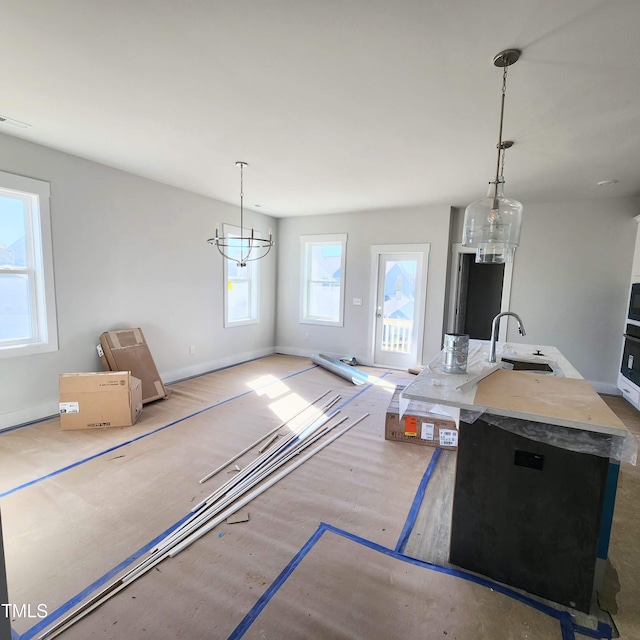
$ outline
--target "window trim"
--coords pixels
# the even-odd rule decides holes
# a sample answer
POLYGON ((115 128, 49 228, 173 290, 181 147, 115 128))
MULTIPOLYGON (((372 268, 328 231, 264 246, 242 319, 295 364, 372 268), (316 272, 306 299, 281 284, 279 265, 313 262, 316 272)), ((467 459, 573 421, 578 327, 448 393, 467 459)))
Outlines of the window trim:
MULTIPOLYGON (((247 262, 247 268, 250 274, 248 280, 250 284, 250 303, 251 307, 254 311, 249 319, 241 320, 230 320, 228 315, 229 311, 228 289, 229 277, 229 259, 223 258, 223 324, 224 328, 229 328, 243 326, 254 325, 260 323, 260 269, 258 264, 259 260, 247 262)), ((241 228, 234 225, 223 224, 223 234, 227 238, 241 235, 241 228)), ((258 237, 261 235, 256 233, 258 237)))
POLYGON ((345 291, 346 275, 346 255, 348 234, 301 235, 301 258, 300 309, 300 323, 325 326, 344 326, 345 291), (310 281, 307 277, 310 255, 307 248, 311 246, 326 245, 336 245, 341 244, 340 288, 339 301, 338 320, 325 320, 308 315, 309 289, 310 281))
POLYGON ((0 345, 0 358, 24 356, 57 351, 59 347, 58 342, 52 241, 50 206, 50 183, 39 180, 0 171, 0 189, 4 192, 15 192, 17 196, 27 195, 29 205, 26 218, 27 246, 27 267, 15 269, 0 268, 0 272, 25 273, 29 276, 30 300, 35 306, 36 311, 31 316, 34 338, 27 340, 0 345))

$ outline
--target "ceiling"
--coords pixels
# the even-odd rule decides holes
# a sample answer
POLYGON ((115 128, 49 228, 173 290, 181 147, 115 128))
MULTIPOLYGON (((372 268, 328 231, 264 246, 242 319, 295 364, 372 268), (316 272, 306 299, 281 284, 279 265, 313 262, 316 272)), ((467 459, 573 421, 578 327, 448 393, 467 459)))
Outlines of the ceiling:
POLYGON ((485 194, 487 181, 495 172, 502 73, 491 61, 504 48, 519 47, 523 55, 508 73, 504 137, 515 142, 506 157, 506 194, 525 203, 640 195, 640 2, 636 0, 256 0, 3 0, 0 27, 3 68, 0 77, 0 114, 32 125, 26 130, 0 124, 2 132, 227 202, 239 203, 238 159, 249 163, 244 176, 245 205, 271 215, 286 216, 377 209, 423 204, 462 206, 485 194), (616 185, 599 187, 597 181, 616 179, 616 185))

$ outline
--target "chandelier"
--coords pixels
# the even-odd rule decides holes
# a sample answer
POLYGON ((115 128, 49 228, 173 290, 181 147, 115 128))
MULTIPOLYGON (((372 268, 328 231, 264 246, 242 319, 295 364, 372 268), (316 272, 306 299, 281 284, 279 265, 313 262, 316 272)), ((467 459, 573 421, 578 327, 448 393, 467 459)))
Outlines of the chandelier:
POLYGON ((255 261, 266 256, 274 245, 271 229, 269 231, 269 239, 256 237, 252 226, 249 234, 245 234, 243 202, 244 195, 243 188, 243 178, 244 168, 249 165, 245 162, 239 161, 235 163, 240 169, 240 235, 231 234, 225 235, 219 233, 218 225, 216 225, 215 236, 207 240, 210 244, 214 244, 223 257, 236 263, 241 267, 246 267, 247 262, 255 261))
POLYGON ((470 204, 465 211, 463 230, 462 246, 476 248, 476 263, 499 263, 512 262, 516 248, 519 244, 523 208, 522 203, 504 196, 504 151, 512 146, 514 142, 502 140, 507 74, 507 68, 519 59, 521 52, 516 49, 507 49, 496 55, 493 61, 495 66, 503 68, 503 76, 497 158, 495 179, 490 181, 487 196, 470 204))

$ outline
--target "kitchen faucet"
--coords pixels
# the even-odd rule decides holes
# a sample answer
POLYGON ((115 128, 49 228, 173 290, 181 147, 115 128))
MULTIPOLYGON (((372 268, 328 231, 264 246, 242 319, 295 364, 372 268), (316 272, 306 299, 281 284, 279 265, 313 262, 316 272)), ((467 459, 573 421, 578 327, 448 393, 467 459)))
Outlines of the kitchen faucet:
POLYGON ((501 317, 509 315, 514 317, 518 323, 518 328, 520 335, 525 336, 526 334, 521 318, 515 312, 502 312, 494 317, 492 324, 491 340, 488 361, 492 363, 496 363, 496 345, 499 321, 501 317))

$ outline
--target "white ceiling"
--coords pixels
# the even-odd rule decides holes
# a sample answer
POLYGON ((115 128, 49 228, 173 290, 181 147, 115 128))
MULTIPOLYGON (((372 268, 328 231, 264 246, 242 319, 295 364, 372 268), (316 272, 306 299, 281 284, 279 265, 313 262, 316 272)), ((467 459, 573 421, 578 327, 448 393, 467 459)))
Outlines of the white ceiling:
POLYGON ((485 194, 487 181, 494 174, 502 72, 491 63, 495 54, 508 47, 522 48, 521 61, 509 68, 504 137, 516 141, 506 158, 506 193, 525 203, 640 195, 640 1, 632 0, 176 0, 3 0, 0 15, 0 46, 3 62, 0 77, 0 114, 32 124, 28 131, 0 125, 2 132, 228 202, 239 203, 238 159, 250 163, 245 172, 245 205, 278 216, 366 210, 427 203, 461 206, 485 194), (618 179, 615 186, 596 187, 597 180, 618 179))

